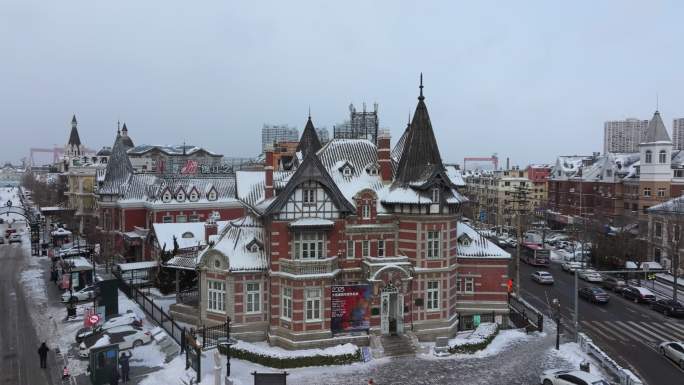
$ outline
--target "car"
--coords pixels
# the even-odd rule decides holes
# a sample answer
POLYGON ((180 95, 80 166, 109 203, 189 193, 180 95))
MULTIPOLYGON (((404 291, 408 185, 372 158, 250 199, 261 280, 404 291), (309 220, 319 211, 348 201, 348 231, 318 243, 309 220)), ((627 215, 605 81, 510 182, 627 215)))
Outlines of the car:
POLYGON ((554 369, 550 370, 544 371, 540 377, 540 381, 542 385, 609 385, 611 384, 595 374, 578 370, 561 370, 554 369))
POLYGON ((624 288, 621 293, 623 297, 627 299, 632 300, 636 303, 649 303, 655 301, 656 299, 655 295, 649 290, 643 287, 630 285, 624 288))
POLYGON ((680 317, 684 316, 684 305, 676 301, 669 299, 661 299, 650 303, 651 308, 655 311, 662 312, 666 316, 680 317))
POLYGON ((8 243, 21 243, 22 241, 21 235, 16 233, 14 233, 9 236, 8 243))
POLYGON ((603 278, 602 286, 604 289, 611 290, 615 292, 621 292, 627 285, 624 279, 617 277, 608 275, 603 278))
POLYGON ((664 342, 659 345, 659 350, 665 357, 670 359, 674 361, 680 368, 684 370, 684 343, 677 341, 670 341, 668 342, 664 342))
POLYGON ((578 277, 588 282, 602 282, 603 278, 602 277, 599 273, 592 269, 584 269, 578 271, 578 277))
POLYGON ((532 281, 533 280, 541 284, 552 284, 554 283, 554 279, 552 275, 548 272, 544 271, 537 271, 531 274, 532 281))
POLYGON ((583 287, 578 290, 578 296, 591 302, 596 303, 608 303, 610 297, 603 289, 596 287, 583 287))
POLYGON ((76 335, 76 342, 79 343, 91 335, 98 334, 110 329, 122 326, 131 325, 137 327, 142 327, 144 321, 136 314, 130 310, 126 313, 112 317, 108 320, 100 324, 79 329, 76 335))
POLYGON ((88 286, 84 288, 75 292, 65 292, 61 298, 64 303, 72 301, 86 301, 95 298, 96 294, 96 286, 88 286))
POLYGON ((561 266, 562 270, 570 273, 574 273, 575 271, 576 270, 581 268, 582 267, 582 263, 573 261, 566 261, 561 264, 561 266))
POLYGON ((118 344, 120 350, 126 350, 141 346, 151 341, 152 337, 151 332, 145 331, 141 328, 129 325, 109 329, 101 333, 95 334, 85 338, 79 345, 79 356, 82 358, 88 358, 91 349, 95 347, 103 346, 111 344, 118 344))
POLYGON ((0 244, 4 244, 5 242, 5 238, 2 236, 0 236, 0 244))

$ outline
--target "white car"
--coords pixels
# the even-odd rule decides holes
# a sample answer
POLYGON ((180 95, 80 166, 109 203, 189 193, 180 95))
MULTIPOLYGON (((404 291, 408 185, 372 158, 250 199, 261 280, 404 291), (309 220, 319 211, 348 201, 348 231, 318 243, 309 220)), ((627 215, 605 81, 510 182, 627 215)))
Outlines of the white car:
POLYGON ((131 325, 137 327, 142 327, 144 321, 136 314, 129 310, 127 313, 113 317, 101 324, 90 327, 87 327, 79 329, 76 335, 76 342, 79 343, 89 336, 103 332, 116 327, 131 325))
POLYGON ((602 276, 599 273, 592 269, 585 269, 583 270, 579 270, 578 277, 588 282, 602 282, 603 280, 602 276))
POLYGON ((680 368, 684 369, 684 343, 676 341, 670 341, 668 342, 664 342, 659 345, 659 351, 666 357, 672 360, 679 365, 680 368))
POLYGON ((13 243, 18 242, 16 243, 21 243, 22 241, 21 235, 17 233, 13 233, 9 235, 8 243, 13 243))
POLYGON ((553 276, 549 273, 545 271, 537 271, 531 274, 532 281, 533 280, 541 284, 553 284, 554 280, 553 276))
POLYGON ((82 358, 88 358, 91 348, 105 346, 111 344, 118 344, 119 350, 125 350, 134 348, 150 342, 152 338, 150 331, 144 331, 140 328, 128 325, 129 326, 121 326, 109 329, 100 334, 96 334, 86 338, 79 344, 79 356, 82 358))
POLYGON ((541 384, 546 385, 610 385, 608 382, 594 374, 578 370, 557 370, 545 370, 540 377, 541 384))
POLYGON ((85 301, 93 299, 96 295, 96 286, 88 286, 73 293, 67 292, 63 293, 61 298, 63 303, 69 302, 73 297, 75 301, 85 301))
POLYGON ((562 263, 561 267, 563 271, 569 272, 571 273, 575 272, 575 270, 579 269, 582 267, 582 263, 578 262, 571 261, 567 261, 567 262, 562 263))

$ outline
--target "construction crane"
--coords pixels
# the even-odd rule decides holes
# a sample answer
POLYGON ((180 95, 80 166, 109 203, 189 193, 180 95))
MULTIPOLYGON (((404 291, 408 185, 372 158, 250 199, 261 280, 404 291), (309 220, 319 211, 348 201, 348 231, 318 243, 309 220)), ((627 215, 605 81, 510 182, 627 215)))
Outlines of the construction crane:
POLYGON ((463 167, 463 171, 466 171, 467 167, 467 163, 468 161, 483 162, 490 162, 494 165, 494 170, 498 169, 498 157, 496 153, 489 157, 464 157, 463 167))
POLYGON ((52 163, 57 163, 64 152, 63 148, 56 146, 52 148, 30 148, 29 164, 34 166, 34 154, 39 153, 52 153, 52 163))

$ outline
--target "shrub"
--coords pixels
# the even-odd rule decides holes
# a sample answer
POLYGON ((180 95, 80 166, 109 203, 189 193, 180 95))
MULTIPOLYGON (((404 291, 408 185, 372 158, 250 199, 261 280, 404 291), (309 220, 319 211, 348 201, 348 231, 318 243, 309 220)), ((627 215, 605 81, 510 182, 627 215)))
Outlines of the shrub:
POLYGON ((451 340, 448 351, 452 354, 458 353, 461 354, 472 354, 487 347, 498 334, 499 328, 497 324, 493 324, 493 327, 488 327, 488 324, 484 324, 480 326, 485 326, 492 329, 480 331, 479 328, 468 338, 462 340, 456 341, 456 343, 452 345, 451 340))
MULTIPOLYGON (((231 357, 245 360, 269 367, 283 369, 313 366, 344 365, 356 362, 361 361, 361 353, 360 349, 356 349, 355 353, 351 354, 333 355, 319 355, 292 357, 279 357, 255 352, 237 347, 230 347, 231 357)), ((226 355, 228 351, 223 347, 219 346, 219 353, 226 355)))

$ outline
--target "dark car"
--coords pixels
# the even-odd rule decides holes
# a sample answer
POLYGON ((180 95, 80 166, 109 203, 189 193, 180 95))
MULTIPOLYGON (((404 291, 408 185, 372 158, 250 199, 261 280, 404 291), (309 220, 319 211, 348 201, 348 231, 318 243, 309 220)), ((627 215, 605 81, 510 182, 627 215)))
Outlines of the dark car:
POLYGON ((622 290, 622 296, 628 300, 632 300, 636 303, 650 303, 656 300, 655 295, 649 290, 643 287, 635 286, 628 286, 622 290))
POLYGON ((607 303, 611 297, 602 289, 597 287, 584 287, 579 289, 578 293, 579 297, 583 298, 591 302, 596 303, 607 303))
POLYGON ((651 308, 656 311, 661 312, 666 316, 680 317, 684 317, 684 305, 683 305, 677 301, 671 300, 661 299, 651 303, 651 308))

